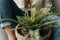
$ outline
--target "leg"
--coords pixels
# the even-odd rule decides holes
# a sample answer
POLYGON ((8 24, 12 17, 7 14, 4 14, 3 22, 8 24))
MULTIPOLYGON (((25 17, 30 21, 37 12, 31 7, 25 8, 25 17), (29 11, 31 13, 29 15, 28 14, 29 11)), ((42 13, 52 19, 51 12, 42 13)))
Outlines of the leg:
POLYGON ((0 10, 1 18, 9 18, 13 17, 12 10, 11 9, 11 5, 10 0, 0 0, 0 10))
POLYGON ((52 35, 51 40, 60 40, 60 28, 53 28, 53 32, 52 35))

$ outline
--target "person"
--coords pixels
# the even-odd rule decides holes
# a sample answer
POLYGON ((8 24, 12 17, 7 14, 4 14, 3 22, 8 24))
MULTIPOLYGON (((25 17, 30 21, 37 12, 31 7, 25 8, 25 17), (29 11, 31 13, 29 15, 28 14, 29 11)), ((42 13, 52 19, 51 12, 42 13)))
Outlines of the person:
MULTIPOLYGON (((16 15, 23 16, 24 10, 23 12, 24 8, 26 8, 26 9, 30 7, 26 6, 29 4, 25 3, 28 1, 30 5, 31 5, 30 2, 32 0, 29 1, 30 0, 0 0, 0 10, 1 18, 0 16, 1 19, 6 18, 11 18, 16 19, 16 15), (23 5, 24 2, 25 5, 23 5), (22 3, 22 1, 23 1, 23 2, 22 3), (19 3, 19 4, 18 5, 18 3, 19 3), (23 9, 23 10, 22 11, 22 9, 23 9)), ((17 40, 15 35, 14 31, 9 31, 9 30, 14 28, 16 26, 15 23, 7 20, 5 20, 1 22, 1 28, 3 28, 7 34, 8 35, 8 39, 11 40, 17 40)), ((34 6, 37 0, 36 1, 34 0, 32 2, 34 6)), ((20 37, 20 39, 21 39, 21 38, 20 37)), ((4 40, 5 40, 5 39, 4 38, 4 40)))
MULTIPOLYGON (((35 7, 37 0, 0 0, 0 12, 2 20, 4 18, 11 18, 16 19, 16 15, 23 16, 25 8, 26 9, 30 9, 31 5, 32 5, 32 7, 35 7), (28 3, 28 4, 27 5, 27 3, 28 3), (28 7, 28 5, 29 5, 29 6, 28 7), (31 3, 32 3, 32 4, 31 4, 31 3)), ((17 25, 15 23, 7 20, 3 20, 5 21, 2 21, 1 26, 2 29, 3 27, 6 32, 8 36, 9 40, 17 40, 15 35, 14 31, 8 31, 12 29, 17 25)), ((51 3, 47 2, 47 4, 46 3, 45 5, 46 1, 47 1, 49 0, 44 1, 45 0, 40 0, 40 3, 39 6, 44 7, 50 6, 48 4, 49 4, 51 3), (40 5, 42 3, 44 5, 40 5)), ((22 37, 19 38, 22 39, 22 37)))

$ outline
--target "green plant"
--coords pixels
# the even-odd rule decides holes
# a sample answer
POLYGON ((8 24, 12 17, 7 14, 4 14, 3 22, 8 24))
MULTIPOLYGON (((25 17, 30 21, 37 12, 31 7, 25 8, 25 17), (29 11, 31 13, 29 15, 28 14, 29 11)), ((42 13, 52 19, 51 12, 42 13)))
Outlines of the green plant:
POLYGON ((31 15, 29 15, 28 10, 25 10, 25 12, 24 16, 16 16, 18 21, 14 20, 9 18, 10 19, 6 18, 8 19, 3 18, 5 19, 1 19, 1 21, 8 20, 13 21, 21 25, 22 26, 18 26, 20 27, 16 26, 18 28, 11 29, 14 30, 23 29, 21 30, 25 29, 28 30, 28 31, 24 39, 25 40, 30 36, 32 40, 43 40, 43 37, 42 39, 41 35, 38 34, 42 33, 38 31, 41 30, 41 27, 45 27, 43 28, 48 27, 49 27, 49 26, 54 24, 58 21, 60 21, 60 20, 54 21, 55 20, 51 20, 47 19, 51 17, 52 16, 56 16, 60 14, 53 14, 55 13, 51 12, 51 8, 43 8, 39 10, 38 10, 40 5, 42 4, 38 4, 41 2, 39 2, 40 0, 36 3, 35 8, 33 8, 29 11, 31 11, 31 15))
POLYGON ((50 12, 50 8, 48 8, 41 10, 37 10, 38 9, 34 8, 32 9, 31 10, 31 15, 29 15, 27 10, 25 10, 25 12, 24 16, 16 16, 18 21, 20 25, 23 25, 17 28, 15 28, 15 30, 18 29, 25 29, 29 31, 26 38, 23 40, 27 40, 26 39, 30 34, 30 37, 34 39, 35 40, 40 40, 41 39, 42 40, 42 38, 39 34, 41 33, 39 33, 40 27, 48 27, 50 25, 54 24, 55 22, 60 21, 60 20, 54 21, 52 20, 48 20, 48 18, 50 18, 52 16, 57 16, 59 14, 55 14, 52 12, 50 12))

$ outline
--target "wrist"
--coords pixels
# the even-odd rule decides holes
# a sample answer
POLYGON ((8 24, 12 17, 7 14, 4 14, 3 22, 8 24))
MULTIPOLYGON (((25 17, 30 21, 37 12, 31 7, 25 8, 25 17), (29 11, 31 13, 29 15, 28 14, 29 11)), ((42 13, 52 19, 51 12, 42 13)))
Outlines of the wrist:
POLYGON ((15 35, 14 30, 10 31, 12 29, 14 29, 9 25, 4 28, 8 36, 9 40, 16 40, 16 39, 15 35))

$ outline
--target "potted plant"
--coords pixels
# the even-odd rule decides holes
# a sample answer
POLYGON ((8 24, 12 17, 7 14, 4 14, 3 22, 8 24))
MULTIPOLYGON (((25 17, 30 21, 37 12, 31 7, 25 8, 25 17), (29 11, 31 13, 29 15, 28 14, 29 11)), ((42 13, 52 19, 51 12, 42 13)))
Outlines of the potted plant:
MULTIPOLYGON (((16 16, 19 23, 16 27, 15 29, 12 29, 15 30, 16 36, 17 37, 17 40, 20 40, 20 38, 18 36, 21 36, 22 35, 24 37, 23 40, 49 40, 50 37, 52 32, 50 25, 53 25, 56 21, 50 20, 48 18, 50 18, 51 16, 54 16, 58 14, 53 14, 53 12, 50 11, 51 9, 50 8, 42 8, 41 10, 38 10, 39 9, 33 8, 31 9, 31 15, 29 15, 27 10, 25 10, 25 13, 24 16, 16 16)), ((58 21, 58 20, 57 21, 58 21)))
POLYGON ((53 25, 58 21, 60 21, 60 20, 54 21, 55 20, 50 20, 51 16, 58 16, 60 14, 54 14, 51 10, 51 8, 43 8, 39 10, 36 8, 32 8, 31 11, 30 15, 29 15, 27 10, 25 10, 25 12, 24 16, 16 16, 18 21, 16 21, 12 19, 9 18, 5 19, 7 18, 1 19, 1 21, 8 20, 13 21, 18 23, 18 25, 16 26, 17 27, 11 30, 15 30, 15 35, 16 33, 17 40, 19 40, 21 39, 17 36, 22 36, 23 38, 23 40, 49 40, 50 37, 52 32, 51 25, 53 28, 52 24, 53 25))

